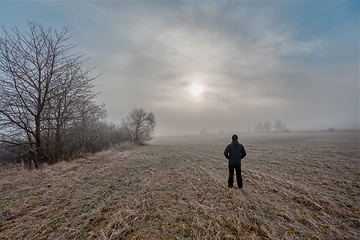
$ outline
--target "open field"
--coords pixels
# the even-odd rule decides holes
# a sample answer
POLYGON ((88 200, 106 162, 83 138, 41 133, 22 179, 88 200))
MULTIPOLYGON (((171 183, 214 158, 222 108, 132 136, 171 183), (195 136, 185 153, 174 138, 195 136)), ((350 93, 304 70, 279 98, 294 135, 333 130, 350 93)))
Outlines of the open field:
POLYGON ((227 161, 223 156, 223 150, 230 141, 231 136, 214 135, 207 137, 163 137, 155 139, 148 146, 138 147, 124 151, 116 148, 69 162, 64 162, 35 171, 23 171, 10 173, 0 178, 0 239, 360 239, 360 173, 359 132, 290 133, 278 134, 239 134, 239 140, 245 147, 248 154, 242 164, 244 188, 227 189, 227 161))

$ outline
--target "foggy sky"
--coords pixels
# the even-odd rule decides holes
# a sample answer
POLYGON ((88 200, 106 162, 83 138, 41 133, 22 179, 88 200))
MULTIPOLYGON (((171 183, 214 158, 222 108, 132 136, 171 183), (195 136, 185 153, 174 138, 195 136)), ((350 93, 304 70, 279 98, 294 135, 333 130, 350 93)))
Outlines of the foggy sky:
POLYGON ((95 82, 99 102, 105 102, 109 121, 119 123, 133 107, 141 107, 154 113, 157 121, 156 135, 197 134, 204 127, 211 133, 245 131, 260 122, 281 120, 292 130, 321 130, 331 128, 342 129, 359 128, 359 44, 360 6, 358 0, 320 1, 198 1, 176 2, 154 1, 17 1, 13 2, 2 0, 0 4, 1 23, 7 29, 15 26, 25 30, 27 20, 58 29, 68 27, 77 51, 84 52, 90 60, 85 64, 96 67, 93 75, 102 74, 95 82), (199 96, 192 95, 190 89, 193 84, 203 86, 203 93, 199 96))

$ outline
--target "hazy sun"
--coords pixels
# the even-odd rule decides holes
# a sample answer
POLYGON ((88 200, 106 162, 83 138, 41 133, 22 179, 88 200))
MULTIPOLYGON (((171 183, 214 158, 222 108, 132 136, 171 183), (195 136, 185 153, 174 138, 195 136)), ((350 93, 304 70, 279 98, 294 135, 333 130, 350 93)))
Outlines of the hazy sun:
POLYGON ((203 92, 203 87, 201 85, 195 84, 191 86, 190 91, 192 95, 196 97, 200 96, 203 92))

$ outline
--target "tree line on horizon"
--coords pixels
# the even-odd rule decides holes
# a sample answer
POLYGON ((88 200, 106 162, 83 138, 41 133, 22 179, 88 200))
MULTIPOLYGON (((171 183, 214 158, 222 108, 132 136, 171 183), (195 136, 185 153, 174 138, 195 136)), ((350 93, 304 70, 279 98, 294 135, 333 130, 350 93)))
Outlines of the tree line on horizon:
POLYGON ((11 34, 3 27, 4 36, 0 38, 0 162, 17 161, 22 161, 26 168, 38 168, 43 164, 53 164, 60 161, 72 159, 84 153, 100 151, 120 142, 131 141, 137 144, 142 144, 152 138, 155 126, 155 115, 151 112, 146 112, 143 108, 135 107, 122 121, 121 125, 107 122, 105 106, 95 101, 97 94, 94 90, 93 82, 98 76, 91 76, 93 68, 84 68, 84 53, 74 53, 75 45, 69 43, 68 29, 64 28, 60 31, 45 28, 39 24, 28 22, 29 31, 24 33, 13 27, 11 34))
POLYGON ((286 132, 290 131, 287 127, 285 123, 279 119, 277 119, 274 124, 274 126, 273 127, 269 121, 267 121, 263 123, 259 123, 253 126, 253 130, 256 132, 268 132, 272 131, 279 132, 286 132))

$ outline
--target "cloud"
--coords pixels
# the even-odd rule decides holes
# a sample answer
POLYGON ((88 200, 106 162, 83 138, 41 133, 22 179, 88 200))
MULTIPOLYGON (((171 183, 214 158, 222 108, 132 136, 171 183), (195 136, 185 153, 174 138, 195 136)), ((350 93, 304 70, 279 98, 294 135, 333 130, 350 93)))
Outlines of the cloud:
MULTIPOLYGON (((96 81, 97 88, 100 92, 99 101, 107 103, 109 120, 120 123, 133 106, 139 106, 154 112, 158 120, 157 134, 197 133, 204 127, 213 132, 237 129, 245 130, 259 122, 274 121, 279 118, 285 122, 290 129, 318 128, 356 126, 359 121, 359 57, 359 18, 349 2, 326 4, 319 2, 239 2, 233 1, 211 2, 138 2, 96 1, 86 2, 47 3, 63 18, 57 21, 67 23, 75 42, 90 60, 89 64, 97 66, 96 73, 104 73, 96 81), (193 83, 204 86, 204 93, 199 97, 194 97, 188 90, 193 83)), ((50 24, 53 19, 47 19, 50 24)))
POLYGON ((323 62, 313 65, 315 59, 320 57, 328 47, 331 40, 322 36, 311 38, 294 39, 291 28, 282 27, 280 32, 276 25, 277 19, 265 23, 266 18, 245 20, 253 13, 254 9, 241 8, 228 12, 224 21, 224 8, 205 8, 201 5, 176 7, 170 6, 147 9, 146 6, 137 6, 132 12, 137 17, 132 17, 127 14, 123 17, 111 16, 118 22, 127 21, 128 25, 115 28, 116 39, 121 39, 118 47, 114 46, 113 53, 105 51, 106 55, 102 56, 104 68, 112 77, 103 80, 118 83, 119 90, 116 94, 123 95, 125 101, 117 108, 125 108, 130 105, 140 105, 158 111, 159 118, 168 119, 174 129, 179 121, 186 129, 190 129, 194 126, 224 124, 235 125, 235 120, 218 118, 223 115, 246 119, 246 125, 250 126, 258 121, 279 118, 286 118, 293 122, 304 117, 299 112, 315 117, 319 117, 318 111, 321 105, 328 118, 329 112, 326 102, 337 105, 343 104, 339 98, 331 98, 333 87, 327 83, 338 80, 331 77, 331 71, 323 62), (206 87, 202 101, 195 101, 187 90, 193 82, 200 83, 206 87), (254 117, 249 119, 243 115, 250 115, 254 117), (240 109, 240 113, 236 114, 236 109, 240 109), (314 105, 309 107, 309 101, 314 105))

